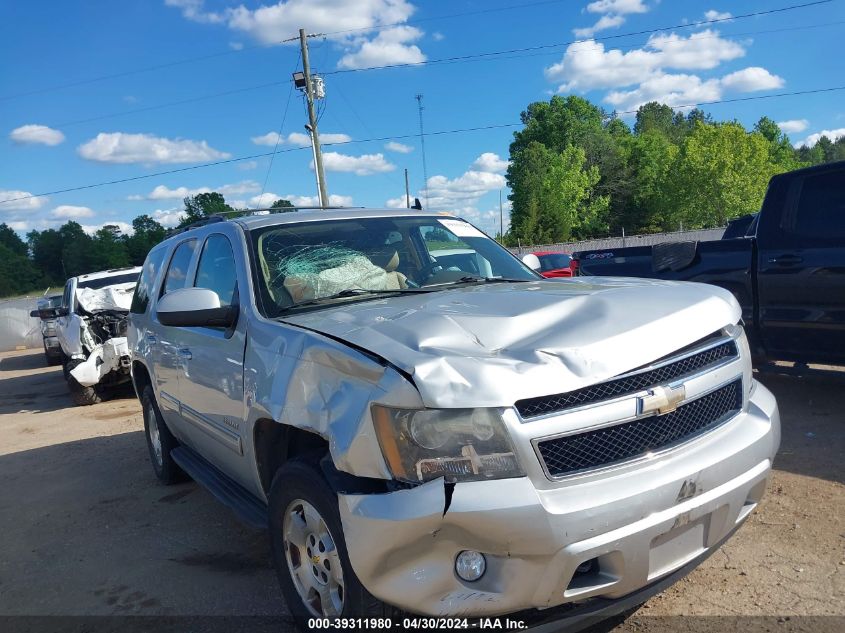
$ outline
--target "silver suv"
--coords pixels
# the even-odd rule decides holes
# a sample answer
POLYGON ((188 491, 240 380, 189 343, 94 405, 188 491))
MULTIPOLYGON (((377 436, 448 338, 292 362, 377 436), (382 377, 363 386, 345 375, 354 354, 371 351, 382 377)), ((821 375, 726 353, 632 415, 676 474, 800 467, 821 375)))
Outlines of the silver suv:
POLYGON ((699 284, 647 280, 584 278, 546 281, 471 224, 449 215, 389 210, 341 210, 285 213, 213 221, 171 237, 149 253, 131 308, 129 336, 134 384, 142 402, 150 455, 157 477, 167 484, 189 474, 247 521, 269 529, 275 566, 289 609, 299 618, 409 614, 469 618, 517 613, 531 624, 566 617, 573 625, 629 610, 683 576, 721 545, 743 523, 761 499, 779 442, 779 415, 773 395, 754 380, 738 304, 726 290, 699 284))

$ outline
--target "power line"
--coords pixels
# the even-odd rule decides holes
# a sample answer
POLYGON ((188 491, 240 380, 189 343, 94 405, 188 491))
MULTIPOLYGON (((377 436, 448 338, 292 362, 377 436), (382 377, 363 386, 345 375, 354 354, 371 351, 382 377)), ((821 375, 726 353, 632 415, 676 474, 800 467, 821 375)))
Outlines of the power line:
MULTIPOLYGON (((176 60, 155 65, 128 70, 62 84, 55 85, 15 94, 0 96, 0 101, 10 100, 83 85, 159 70, 201 61, 233 55, 257 49, 266 48, 271 45, 257 44, 240 48, 176 60)), ((392 23, 329 32, 321 35, 335 35, 356 32, 376 31, 395 26, 414 24, 429 21, 473 15, 559 3, 565 0, 545 0, 538 2, 444 15, 392 23)), ((280 44, 290 41, 298 40, 298 36, 273 43, 280 44)))
MULTIPOLYGON (((709 19, 638 31, 583 39, 577 39, 559 43, 445 58, 414 63, 391 64, 367 68, 343 69, 322 73, 325 75, 437 64, 523 52, 529 52, 581 43, 606 41, 639 35, 651 34, 674 29, 684 29, 797 10, 830 3, 835 0, 815 0, 806 3, 742 14, 726 18, 709 19)), ((43 88, 16 94, 0 96, 0 101, 4 101, 107 80, 235 54, 266 47, 262 45, 251 45, 238 50, 222 51, 217 53, 174 61, 156 65, 43 88)), ((462 16, 555 3, 560 0, 549 0, 528 5, 484 9, 478 11, 426 18, 410 21, 325 33, 320 35, 341 34, 347 32, 376 30, 393 26, 412 24, 424 21, 462 16)))
MULTIPOLYGON (((267 157, 272 155, 310 149, 307 147, 298 147, 222 160, 148 174, 62 189, 12 198, 0 201, 0 205, 21 200, 60 194, 147 179, 227 164, 267 157)), ((674 104, 669 107, 680 109, 711 105, 823 93, 845 90, 845 85, 839 86, 736 98, 684 104, 674 104)), ((425 132, 425 136, 435 136, 518 127, 524 124, 517 122, 425 132)), ((329 146, 419 138, 419 133, 411 133, 373 138, 326 143, 323 145, 329 146)), ((617 114, 633 114, 638 110, 617 111, 617 114)))
MULTIPOLYGON (((287 116, 294 87, 294 85, 291 81, 284 110, 277 134, 276 142, 272 153, 271 154, 269 164, 258 200, 260 204, 263 198, 272 168, 275 156, 282 138, 282 134, 287 116)), ((301 53, 297 56, 297 60, 294 65, 292 73, 298 68, 301 53)))
MULTIPOLYGON (((117 118, 152 111, 253 91, 276 87, 288 84, 292 80, 282 80, 228 90, 140 108, 51 124, 52 128, 65 128, 112 118, 117 118)), ((515 59, 551 55, 557 55, 559 51, 554 51, 546 50, 509 55, 510 51, 504 51, 496 54, 501 56, 493 57, 493 53, 484 53, 478 58, 472 58, 429 60, 426 64, 449 63, 458 63, 478 61, 496 61, 506 59, 515 59)), ((845 24, 845 20, 788 27, 738 32, 726 34, 731 37, 738 37, 752 35, 773 34, 836 26, 845 24)), ((570 49, 571 54, 586 54, 604 47, 600 43, 592 46, 587 46, 570 49)), ((717 39, 723 36, 719 35, 698 38, 698 41, 708 39, 717 39)), ((547 45, 561 47, 570 45, 571 41, 555 45, 547 45)), ((336 74, 334 70, 323 74, 336 74)), ((373 68, 364 70, 373 70, 378 68, 373 68)))
POLYGON ((733 17, 699 21, 665 27, 654 28, 620 34, 610 35, 585 39, 577 39, 564 42, 504 50, 470 54, 417 62, 406 62, 365 68, 341 69, 324 73, 326 75, 332 75, 398 68, 424 66, 445 63, 451 63, 474 59, 557 48, 574 44, 605 41, 635 36, 652 34, 664 31, 685 28, 691 28, 716 23, 756 17, 830 3, 835 0, 816 0, 808 3, 738 15, 733 17))

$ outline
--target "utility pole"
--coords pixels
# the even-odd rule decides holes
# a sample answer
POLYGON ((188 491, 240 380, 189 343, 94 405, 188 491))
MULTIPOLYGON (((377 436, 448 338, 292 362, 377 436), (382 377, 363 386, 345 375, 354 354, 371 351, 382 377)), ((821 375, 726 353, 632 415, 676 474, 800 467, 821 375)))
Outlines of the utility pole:
POLYGON ((409 188, 408 170, 406 167, 404 170, 405 181, 406 203, 406 208, 411 208, 409 188))
POLYGON ((306 97, 314 156, 317 177, 320 206, 327 206, 328 198, 320 144, 316 114, 314 104, 314 88, 311 75, 306 30, 300 28, 299 35, 302 55, 306 97))
POLYGON ((424 108, 422 104, 423 95, 418 93, 415 97, 418 102, 420 136, 422 156, 423 165, 424 187, 424 196, 426 203, 426 210, 429 206, 428 189, 428 181, 425 146, 423 122, 423 112, 424 108))

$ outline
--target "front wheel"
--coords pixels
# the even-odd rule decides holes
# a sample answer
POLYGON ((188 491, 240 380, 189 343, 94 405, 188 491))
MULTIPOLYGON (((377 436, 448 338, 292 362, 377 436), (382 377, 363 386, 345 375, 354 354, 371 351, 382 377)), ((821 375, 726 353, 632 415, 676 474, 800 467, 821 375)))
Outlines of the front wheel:
POLYGON ((163 484, 168 485, 184 481, 187 477, 171 456, 171 451, 178 446, 178 442, 170 432, 165 423, 156 403, 152 387, 147 385, 143 390, 141 400, 145 432, 150 457, 156 476, 163 484))
POLYGON ((392 609, 369 594, 357 578, 349 561, 339 513, 337 496, 330 488, 318 466, 307 461, 293 460, 283 466, 275 475, 271 489, 269 501, 271 545, 274 564, 285 600, 298 625, 305 629, 308 618, 339 617, 385 617, 394 613, 392 609))
POLYGON ((82 406, 86 406, 99 403, 104 399, 104 392, 97 385, 91 386, 83 386, 71 374, 72 370, 85 361, 80 359, 71 359, 64 366, 65 375, 70 393, 72 399, 76 405, 82 406))

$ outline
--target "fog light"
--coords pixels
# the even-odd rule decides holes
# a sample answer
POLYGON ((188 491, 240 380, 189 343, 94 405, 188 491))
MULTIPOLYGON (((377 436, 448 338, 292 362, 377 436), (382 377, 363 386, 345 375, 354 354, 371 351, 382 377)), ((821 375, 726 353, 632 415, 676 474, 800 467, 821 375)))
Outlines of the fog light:
POLYGON ((484 555, 479 552, 470 550, 460 551, 456 559, 455 566, 456 573, 463 580, 470 582, 476 581, 482 577, 486 570, 486 560, 484 555))

